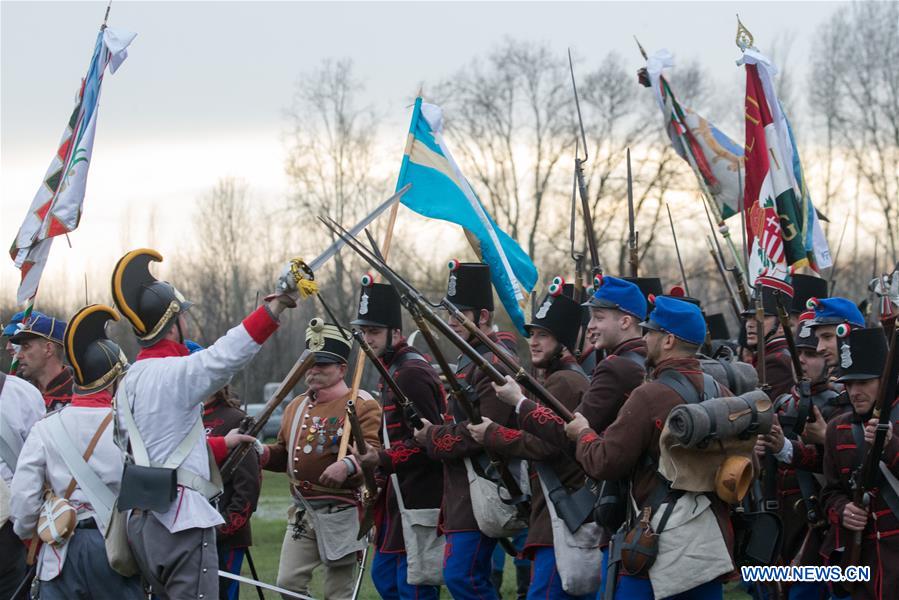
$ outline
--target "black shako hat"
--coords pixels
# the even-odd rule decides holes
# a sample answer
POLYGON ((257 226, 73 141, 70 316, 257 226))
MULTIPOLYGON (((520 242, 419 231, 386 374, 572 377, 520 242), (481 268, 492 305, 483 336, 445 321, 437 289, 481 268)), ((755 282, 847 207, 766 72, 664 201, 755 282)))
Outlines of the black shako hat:
POLYGON ((350 324, 357 326, 383 327, 402 330, 402 308, 399 294, 392 285, 381 283, 374 283, 373 276, 367 272, 361 279, 361 286, 357 316, 350 324))
POLYGON ((350 341, 345 338, 343 333, 335 324, 326 324, 323 319, 318 317, 311 319, 305 333, 305 347, 315 353, 315 364, 341 363, 346 364, 349 358, 352 346, 350 341))
POLYGON ((792 286, 788 283, 782 280, 766 276, 759 276, 756 281, 750 304, 746 307, 742 313, 743 317, 750 317, 755 314, 755 301, 760 293, 761 297, 763 310, 765 316, 777 316, 777 293, 779 292, 782 296, 782 302, 785 310, 790 311, 792 304, 792 300, 794 293, 792 286))
POLYGON ((549 332, 566 348, 573 354, 576 350, 577 338, 581 324, 582 314, 582 307, 570 297, 564 294, 564 286, 561 277, 556 277, 548 289, 543 299, 535 308, 532 321, 524 326, 529 334, 533 328, 543 329, 549 332))
POLYGON ((729 328, 724 314, 720 313, 712 313, 705 316, 705 317, 710 337, 713 340, 727 340, 731 339, 729 328))
POLYGON ((887 358, 888 350, 886 339, 883 329, 879 327, 871 328, 854 328, 846 324, 837 325, 837 335, 841 338, 839 342, 839 355, 840 377, 836 380, 841 382, 879 379, 882 375, 887 358))
POLYGON ((449 275, 448 280, 446 298, 461 310, 476 310, 485 309, 492 312, 494 308, 493 293, 489 266, 481 263, 462 263, 454 259, 448 262, 449 275))
POLYGON ((793 274, 791 280, 793 291, 793 297, 789 312, 793 314, 801 314, 808 310, 807 303, 810 298, 825 298, 829 297, 828 286, 827 280, 814 276, 802 274, 793 274))
POLYGON ((174 286, 167 282, 157 280, 149 271, 149 262, 162 262, 162 256, 153 249, 137 249, 128 253, 119 260, 114 269, 112 276, 112 294, 117 309, 131 324, 140 345, 144 347, 151 346, 161 339, 180 314, 185 312, 192 306, 174 286))
POLYGON ((80 309, 70 320, 65 332, 64 345, 67 359, 73 370, 74 384, 73 389, 77 394, 84 395, 97 392, 110 386, 128 368, 128 362, 119 345, 107 337, 105 329, 108 321, 118 321, 121 317, 109 306, 94 304, 80 309))

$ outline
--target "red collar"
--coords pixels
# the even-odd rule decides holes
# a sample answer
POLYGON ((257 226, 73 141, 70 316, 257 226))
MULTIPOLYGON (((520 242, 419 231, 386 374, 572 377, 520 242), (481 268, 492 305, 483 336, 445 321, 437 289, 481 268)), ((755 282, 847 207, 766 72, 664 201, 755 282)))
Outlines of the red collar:
POLYGON ((108 389, 105 389, 91 394, 81 395, 73 394, 72 399, 71 406, 76 407, 101 408, 111 408, 112 396, 108 389))
POLYGON ((171 340, 163 339, 151 346, 141 350, 136 357, 135 362, 145 359, 152 358, 161 358, 177 356, 188 356, 190 352, 187 347, 171 340))

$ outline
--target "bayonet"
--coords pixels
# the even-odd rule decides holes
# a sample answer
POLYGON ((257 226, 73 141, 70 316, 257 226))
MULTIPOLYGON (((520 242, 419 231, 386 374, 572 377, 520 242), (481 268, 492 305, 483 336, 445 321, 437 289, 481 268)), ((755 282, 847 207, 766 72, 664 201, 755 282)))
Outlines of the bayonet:
POLYGON ((630 272, 632 277, 638 277, 638 269, 639 259, 637 233, 635 229, 635 214, 633 198, 633 184, 630 153, 630 149, 627 148, 626 156, 627 168, 627 193, 628 213, 629 235, 628 241, 630 272))
POLYGON ((738 299, 729 280, 728 280, 726 271, 709 236, 706 239, 712 258, 727 292, 728 297, 730 301, 738 322, 742 320, 742 310, 738 299))
POLYGON ((683 283, 686 295, 691 296, 687 278, 679 247, 676 231, 674 226, 670 208, 666 202, 666 209, 672 234, 676 252, 679 269, 681 273, 683 283))
POLYGON ((579 124, 580 138, 584 148, 584 158, 575 155, 575 173, 579 195, 581 200, 585 231, 585 238, 590 254, 592 271, 593 275, 602 274, 602 269, 600 264, 587 186, 584 171, 584 165, 589 157, 584 127, 579 102, 571 52, 569 47, 568 54, 571 78, 579 124))

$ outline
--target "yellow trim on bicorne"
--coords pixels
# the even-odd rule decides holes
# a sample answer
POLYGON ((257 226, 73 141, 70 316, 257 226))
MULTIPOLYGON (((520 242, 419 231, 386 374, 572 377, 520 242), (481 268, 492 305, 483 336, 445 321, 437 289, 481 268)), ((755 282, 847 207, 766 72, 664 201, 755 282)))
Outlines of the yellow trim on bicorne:
POLYGON ((122 293, 122 276, 127 267, 137 256, 148 255, 158 262, 163 260, 161 254, 154 250, 146 248, 141 248, 129 252, 120 259, 113 274, 112 289, 113 296, 116 304, 126 318, 131 322, 134 327, 142 333, 146 331, 146 326, 141 319, 132 309, 127 303, 122 293))
POLYGON ((150 332, 144 335, 138 336, 140 340, 144 341, 149 340, 156 336, 160 332, 162 328, 174 314, 179 312, 181 306, 178 300, 172 300, 161 318, 150 332))
POLYGON ((109 315, 109 318, 115 321, 120 320, 120 317, 114 309, 106 305, 98 304, 94 304, 83 308, 76 313, 69 322, 64 335, 65 349, 70 363, 74 370, 78 380, 83 380, 83 375, 80 366, 75 359, 73 343, 73 335, 80 323, 90 315, 99 312, 104 312, 109 315))

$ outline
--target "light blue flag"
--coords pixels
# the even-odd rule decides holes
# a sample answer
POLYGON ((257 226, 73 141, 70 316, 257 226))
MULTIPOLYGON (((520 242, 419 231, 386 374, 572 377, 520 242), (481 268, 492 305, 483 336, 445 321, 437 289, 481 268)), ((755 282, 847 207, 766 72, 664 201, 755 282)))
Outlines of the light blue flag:
POLYGON ((415 103, 409 134, 397 183, 397 191, 408 183, 415 184, 400 200, 405 206, 426 217, 444 220, 460 225, 477 238, 480 247, 475 249, 490 268, 493 286, 511 319, 522 334, 527 335, 524 329, 525 319, 523 308, 537 280, 537 270, 530 258, 513 239, 500 229, 484 208, 452 157, 442 137, 443 122, 442 111, 438 106, 426 103, 419 96, 415 103))

